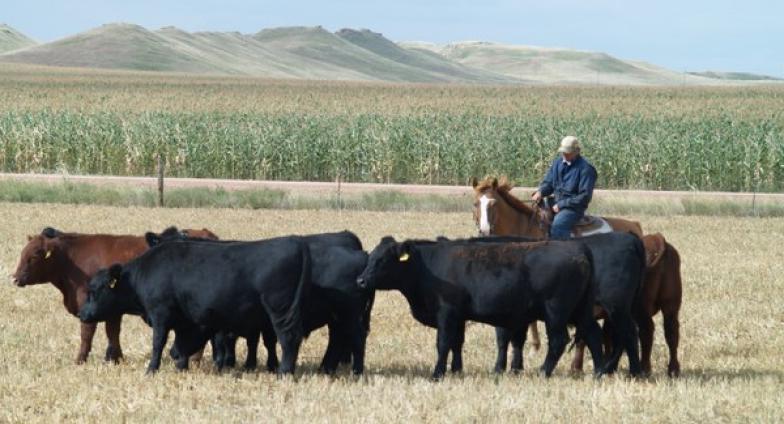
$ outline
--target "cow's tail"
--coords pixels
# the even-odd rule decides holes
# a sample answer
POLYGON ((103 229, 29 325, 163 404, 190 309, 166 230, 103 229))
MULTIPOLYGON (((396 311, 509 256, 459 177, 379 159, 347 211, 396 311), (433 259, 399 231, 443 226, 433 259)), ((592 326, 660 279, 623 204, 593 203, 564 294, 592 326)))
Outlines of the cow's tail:
MULTIPOLYGON (((588 284, 583 292, 578 304, 578 308, 575 312, 575 319, 578 324, 580 319, 586 319, 586 316, 593 320, 593 309, 596 297, 597 278, 596 275, 594 258, 591 251, 587 246, 583 245, 583 252, 588 260, 588 284)), ((578 325, 577 326, 573 340, 567 351, 571 351, 578 342, 585 341, 585 337, 582 326, 578 325)))
POLYGON ((637 290, 634 297, 634 301, 632 306, 633 310, 641 307, 643 289, 643 285, 645 281, 645 275, 647 271, 647 257, 644 244, 641 238, 632 233, 629 233, 635 235, 635 242, 634 244, 635 250, 640 266, 639 280, 637 286, 637 290))
POLYGON ((294 298, 288 310, 283 317, 282 322, 281 329, 286 332, 291 332, 300 335, 304 335, 304 330, 302 309, 309 292, 311 283, 311 258, 309 246, 303 239, 298 239, 301 249, 301 263, 302 267, 299 280, 294 294, 294 298))

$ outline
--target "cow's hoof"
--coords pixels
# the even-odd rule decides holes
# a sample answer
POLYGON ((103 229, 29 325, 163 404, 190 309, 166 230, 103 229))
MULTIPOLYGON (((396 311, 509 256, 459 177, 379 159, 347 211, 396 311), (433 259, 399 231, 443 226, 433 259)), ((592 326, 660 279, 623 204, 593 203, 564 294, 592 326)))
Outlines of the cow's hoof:
POLYGON ((668 376, 672 378, 676 378, 680 376, 680 367, 678 366, 672 366, 668 367, 668 376))
POLYGON ((123 354, 121 349, 110 346, 107 347, 104 360, 107 362, 111 361, 116 364, 120 362, 121 359, 123 359, 123 354))

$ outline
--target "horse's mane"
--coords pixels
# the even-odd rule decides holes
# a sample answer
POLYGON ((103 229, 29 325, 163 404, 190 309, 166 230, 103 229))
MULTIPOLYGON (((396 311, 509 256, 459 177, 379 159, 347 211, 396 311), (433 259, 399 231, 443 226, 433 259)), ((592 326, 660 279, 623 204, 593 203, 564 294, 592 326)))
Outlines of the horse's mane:
POLYGON ((479 182, 475 188, 476 191, 480 193, 489 189, 492 189, 494 185, 496 185, 495 189, 499 196, 513 208, 519 212, 529 215, 535 212, 534 209, 527 205, 521 200, 510 193, 514 185, 509 181, 507 177, 502 177, 499 181, 495 178, 487 177, 483 181, 479 182))

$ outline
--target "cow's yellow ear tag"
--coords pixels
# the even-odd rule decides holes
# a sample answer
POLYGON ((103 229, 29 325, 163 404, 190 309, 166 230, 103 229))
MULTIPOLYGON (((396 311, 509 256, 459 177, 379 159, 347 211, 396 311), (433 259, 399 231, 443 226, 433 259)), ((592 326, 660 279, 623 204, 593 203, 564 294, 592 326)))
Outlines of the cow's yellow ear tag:
POLYGON ((109 288, 114 289, 117 283, 117 279, 114 279, 114 278, 110 280, 109 284, 109 288))
POLYGON ((410 256, 409 253, 406 252, 400 255, 399 260, 401 262, 405 262, 409 260, 410 256))
POLYGON ((52 253, 52 252, 53 251, 50 250, 46 251, 44 259, 49 259, 51 257, 52 253))

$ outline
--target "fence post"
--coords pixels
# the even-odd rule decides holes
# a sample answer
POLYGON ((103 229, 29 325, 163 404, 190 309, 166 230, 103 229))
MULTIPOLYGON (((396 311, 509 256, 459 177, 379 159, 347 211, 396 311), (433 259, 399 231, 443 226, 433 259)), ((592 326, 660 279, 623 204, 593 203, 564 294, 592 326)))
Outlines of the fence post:
POLYGON ((158 200, 158 207, 164 207, 164 164, 163 155, 159 153, 158 156, 158 195, 159 193, 158 200))
POLYGON ((341 174, 338 170, 336 179, 337 185, 337 202, 338 210, 342 210, 341 188, 341 174))

